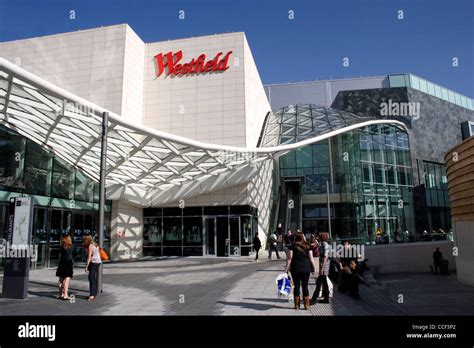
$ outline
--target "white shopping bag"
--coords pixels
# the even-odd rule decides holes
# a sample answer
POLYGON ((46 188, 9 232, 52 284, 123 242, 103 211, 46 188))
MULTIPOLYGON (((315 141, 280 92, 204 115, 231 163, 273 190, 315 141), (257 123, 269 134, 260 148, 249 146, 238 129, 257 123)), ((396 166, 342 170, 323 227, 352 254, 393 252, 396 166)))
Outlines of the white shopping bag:
POLYGON ((333 295, 333 284, 329 278, 330 277, 327 277, 327 281, 329 290, 329 295, 332 299, 333 295))
POLYGON ((290 295, 291 291, 291 281, 286 273, 283 273, 278 275, 276 279, 277 289, 277 293, 279 296, 283 296, 287 297, 290 295))
MULTIPOLYGON (((326 277, 329 291, 329 295, 331 299, 333 296, 333 284, 329 278, 330 277, 326 277)), ((321 289, 318 295, 318 297, 322 297, 322 286, 321 289)))

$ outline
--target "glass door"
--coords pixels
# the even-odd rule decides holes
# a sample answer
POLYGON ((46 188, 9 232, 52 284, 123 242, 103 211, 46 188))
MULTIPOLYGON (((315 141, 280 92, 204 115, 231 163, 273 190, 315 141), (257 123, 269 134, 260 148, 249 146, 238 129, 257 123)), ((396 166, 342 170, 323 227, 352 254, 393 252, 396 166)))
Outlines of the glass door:
POLYGON ((240 231, 240 218, 238 217, 230 217, 229 219, 230 233, 230 252, 229 254, 233 256, 240 256, 241 254, 240 231))
POLYGON ((205 225, 204 234, 204 247, 205 255, 216 255, 216 218, 205 218, 205 222, 204 227, 205 225))
MULTIPOLYGON (((0 247, 5 248, 6 248, 7 226, 8 226, 7 222, 8 210, 9 209, 8 204, 0 204, 0 247)), ((3 269, 4 265, 4 258, 0 256, 0 270, 3 269)))
POLYGON ((33 268, 40 267, 46 267, 47 263, 48 249, 48 217, 49 213, 47 208, 40 208, 38 207, 34 209, 33 245, 36 250, 36 259, 33 263, 33 268))
POLYGON ((216 220, 216 255, 220 257, 223 256, 229 256, 229 248, 230 244, 229 235, 229 220, 227 216, 225 217, 217 217, 216 220))
POLYGON ((49 234, 49 252, 48 267, 56 267, 59 262, 59 253, 60 239, 63 234, 70 234, 71 230, 72 212, 70 211, 56 209, 52 209, 51 214, 49 234))
POLYGON ((51 210, 51 216, 49 232, 49 242, 48 247, 49 245, 48 260, 48 267, 54 267, 58 265, 59 259, 59 244, 62 228, 62 210, 51 210))

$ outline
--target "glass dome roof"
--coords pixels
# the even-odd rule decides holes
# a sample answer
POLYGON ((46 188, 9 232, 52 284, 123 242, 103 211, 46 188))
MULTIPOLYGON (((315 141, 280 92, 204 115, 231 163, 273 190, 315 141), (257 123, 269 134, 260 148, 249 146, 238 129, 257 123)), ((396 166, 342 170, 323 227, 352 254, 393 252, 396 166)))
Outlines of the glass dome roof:
POLYGON ((266 120, 259 147, 268 147, 294 143, 352 125, 366 121, 373 120, 373 118, 360 116, 349 112, 311 104, 300 104, 296 105, 291 105, 275 110, 269 114, 266 120))

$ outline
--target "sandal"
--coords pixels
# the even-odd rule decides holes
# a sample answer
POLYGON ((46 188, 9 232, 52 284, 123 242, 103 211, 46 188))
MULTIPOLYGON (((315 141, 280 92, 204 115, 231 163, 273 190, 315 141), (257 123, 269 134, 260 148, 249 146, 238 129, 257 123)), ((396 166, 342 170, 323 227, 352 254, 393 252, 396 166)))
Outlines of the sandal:
POLYGON ((95 300, 95 297, 93 296, 89 296, 88 301, 89 302, 91 302, 95 300))

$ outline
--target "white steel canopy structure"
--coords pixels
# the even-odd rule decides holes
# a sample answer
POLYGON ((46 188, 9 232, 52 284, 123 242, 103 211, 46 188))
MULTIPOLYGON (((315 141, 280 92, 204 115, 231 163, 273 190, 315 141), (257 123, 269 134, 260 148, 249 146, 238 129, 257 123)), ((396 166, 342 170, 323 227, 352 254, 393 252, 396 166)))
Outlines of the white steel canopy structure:
POLYGON ((355 129, 377 124, 391 124, 406 130, 406 126, 398 121, 385 119, 381 120, 360 118, 357 123, 347 124, 342 122, 320 134, 309 132, 300 135, 297 142, 276 146, 251 148, 224 146, 200 142, 130 122, 118 115, 66 91, 0 57, 0 123, 43 146, 50 148, 56 155, 80 169, 94 180, 99 181, 100 145, 103 112, 109 113, 107 167, 107 199, 123 199, 142 206, 154 206, 249 181, 257 172, 262 162, 290 151, 334 136, 355 129))

